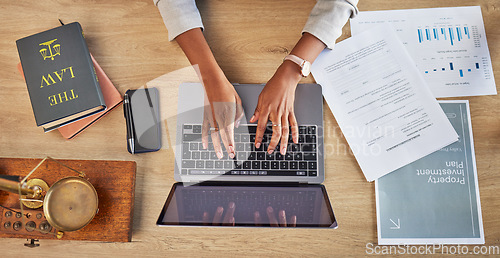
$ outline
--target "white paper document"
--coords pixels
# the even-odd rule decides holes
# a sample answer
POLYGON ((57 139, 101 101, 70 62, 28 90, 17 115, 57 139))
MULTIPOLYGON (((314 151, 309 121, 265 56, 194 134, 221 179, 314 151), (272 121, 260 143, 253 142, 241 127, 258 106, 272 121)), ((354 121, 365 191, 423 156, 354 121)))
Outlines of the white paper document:
POLYGON ((435 99, 403 46, 389 25, 384 25, 345 40, 337 44, 334 50, 324 50, 312 65, 312 72, 316 81, 322 85, 324 96, 339 125, 367 180, 371 181, 457 141, 458 136, 435 99))
POLYGON ((384 23, 390 23, 414 60, 420 73, 429 86, 435 97, 447 97, 489 95, 496 95, 497 91, 492 68, 480 6, 462 7, 377 11, 360 12, 355 18, 350 21, 352 36, 384 23))

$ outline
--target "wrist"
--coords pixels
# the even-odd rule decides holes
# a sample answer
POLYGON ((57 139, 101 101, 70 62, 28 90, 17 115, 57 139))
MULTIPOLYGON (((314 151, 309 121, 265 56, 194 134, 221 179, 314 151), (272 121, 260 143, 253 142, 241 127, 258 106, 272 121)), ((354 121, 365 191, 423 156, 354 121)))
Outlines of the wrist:
POLYGON ((285 60, 280 66, 278 69, 278 71, 281 75, 282 78, 286 80, 291 84, 292 84, 296 85, 303 77, 302 78, 301 70, 299 66, 293 62, 289 60, 285 60))
POLYGON ((199 64, 198 67, 198 75, 200 79, 200 80, 206 88, 212 88, 227 82, 227 79, 224 74, 221 68, 216 64, 206 65, 208 64, 199 64))

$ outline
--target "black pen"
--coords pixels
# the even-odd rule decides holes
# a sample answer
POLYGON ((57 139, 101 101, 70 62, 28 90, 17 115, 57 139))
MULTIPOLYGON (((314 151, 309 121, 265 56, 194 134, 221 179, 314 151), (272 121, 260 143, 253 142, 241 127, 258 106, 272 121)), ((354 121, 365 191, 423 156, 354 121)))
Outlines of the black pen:
POLYGON ((127 132, 127 139, 130 150, 133 155, 135 153, 134 134, 132 116, 129 98, 127 92, 124 96, 124 108, 126 124, 127 132))

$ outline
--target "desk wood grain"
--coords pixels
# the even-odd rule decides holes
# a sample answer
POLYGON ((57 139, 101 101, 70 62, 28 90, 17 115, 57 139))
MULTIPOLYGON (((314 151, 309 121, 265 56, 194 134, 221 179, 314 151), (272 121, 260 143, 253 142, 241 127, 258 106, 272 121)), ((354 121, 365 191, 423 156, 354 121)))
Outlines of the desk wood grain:
MULTIPOLYGON (((14 256, 35 254, 41 256, 77 256, 209 256, 213 255, 236 256, 304 256, 308 255, 329 256, 360 256, 366 254, 368 243, 377 244, 374 184, 366 182, 333 116, 325 103, 326 177, 325 182, 339 225, 337 230, 225 228, 157 228, 155 222, 173 182, 173 148, 165 148, 158 152, 141 155, 131 155, 126 151, 125 124, 121 106, 73 140, 67 142, 56 132, 45 134, 35 124, 26 87, 16 70, 19 60, 14 40, 58 25, 58 17, 64 22, 79 21, 83 26, 90 50, 96 59, 122 94, 129 88, 138 88, 155 78, 188 67, 189 63, 176 43, 168 41, 167 32, 160 15, 151 0, 97 0, 70 1, 60 0, 32 1, 9 1, 3 0, 0 6, 0 104, 0 157, 42 158, 47 155, 60 159, 85 159, 132 160, 137 161, 136 187, 132 243, 105 243, 41 240, 41 247, 34 249, 23 248, 21 239, 0 239, 0 246, 14 248, 2 248, 3 255, 14 256)), ((265 83, 298 39, 302 28, 315 1, 214 0, 198 2, 205 26, 205 34, 220 65, 231 82, 246 83, 265 83)), ((500 245, 499 193, 500 189, 500 115, 496 112, 500 103, 499 96, 466 97, 470 99, 486 244, 492 246, 500 245)), ((362 0, 358 6, 361 11, 474 5, 481 5, 496 79, 500 78, 500 4, 498 0, 478 1, 453 0, 433 1, 362 0)), ((349 25, 345 25, 340 41, 350 36, 349 25)), ((171 87, 176 87, 179 77, 171 76, 171 87)), ((310 76, 302 82, 314 82, 310 76)))

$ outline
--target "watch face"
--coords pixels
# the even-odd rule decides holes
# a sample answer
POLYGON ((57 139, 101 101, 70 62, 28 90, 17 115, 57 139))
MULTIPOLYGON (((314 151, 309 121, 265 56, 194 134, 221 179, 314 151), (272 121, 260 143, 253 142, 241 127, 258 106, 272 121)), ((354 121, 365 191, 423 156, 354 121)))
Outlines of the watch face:
POLYGON ((306 77, 310 74, 311 68, 311 63, 307 61, 304 61, 301 71, 302 76, 306 77))

